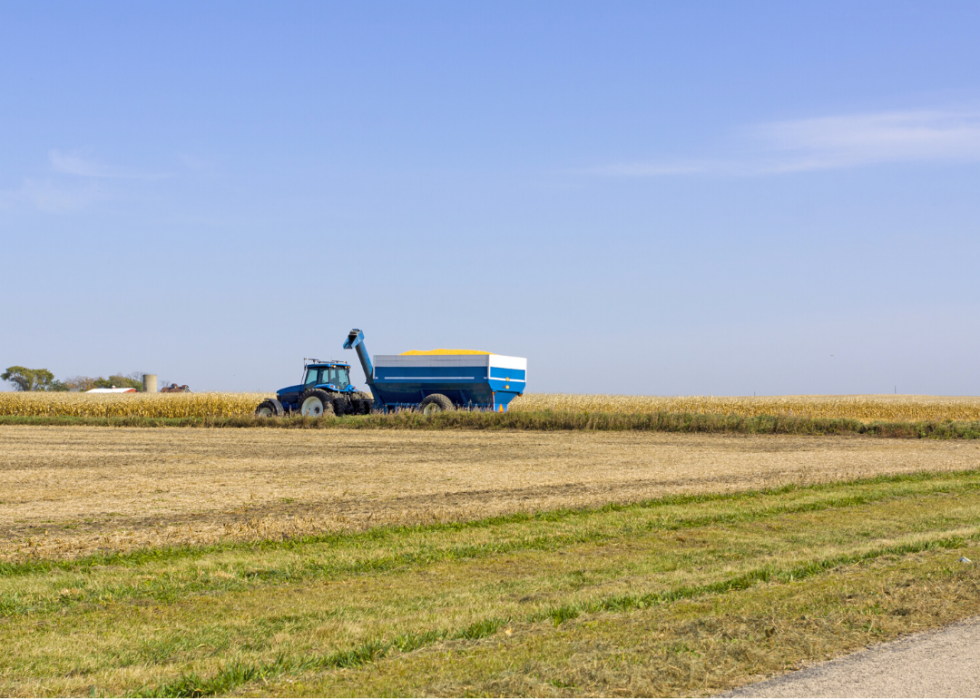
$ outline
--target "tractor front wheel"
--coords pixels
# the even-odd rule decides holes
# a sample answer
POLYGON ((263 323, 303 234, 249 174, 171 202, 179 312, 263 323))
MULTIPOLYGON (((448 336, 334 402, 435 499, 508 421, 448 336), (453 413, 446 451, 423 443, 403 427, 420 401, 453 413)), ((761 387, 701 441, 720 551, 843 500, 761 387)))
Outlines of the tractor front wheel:
POLYGON ((444 395, 440 394, 431 394, 423 399, 420 405, 421 412, 425 415, 433 415, 438 413, 451 411, 456 408, 450 399, 444 395))
POLYGON ((327 415, 332 416, 335 414, 333 401, 328 393, 320 389, 311 389, 302 394, 299 402, 301 415, 305 417, 319 418, 327 415))

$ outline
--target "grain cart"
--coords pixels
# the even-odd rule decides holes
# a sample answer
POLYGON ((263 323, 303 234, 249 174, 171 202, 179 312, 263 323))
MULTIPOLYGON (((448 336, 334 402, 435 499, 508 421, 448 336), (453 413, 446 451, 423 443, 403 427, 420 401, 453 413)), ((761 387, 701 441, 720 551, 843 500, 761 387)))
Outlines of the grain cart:
POLYGON ((355 349, 364 371, 367 383, 373 395, 373 409, 387 412, 402 409, 416 409, 428 414, 461 408, 506 412, 509 402, 524 393, 527 359, 469 350, 448 350, 412 351, 397 355, 375 355, 373 363, 364 344, 364 335, 360 329, 352 329, 344 345, 344 349, 355 349))
POLYGON ((351 385, 349 376, 350 368, 349 363, 337 361, 326 361, 307 358, 304 362, 304 378, 301 384, 279 389, 276 398, 263 401, 256 409, 255 414, 260 417, 273 417, 295 412, 310 417, 321 417, 325 415, 366 414, 371 411, 373 400, 370 395, 358 391, 351 385))

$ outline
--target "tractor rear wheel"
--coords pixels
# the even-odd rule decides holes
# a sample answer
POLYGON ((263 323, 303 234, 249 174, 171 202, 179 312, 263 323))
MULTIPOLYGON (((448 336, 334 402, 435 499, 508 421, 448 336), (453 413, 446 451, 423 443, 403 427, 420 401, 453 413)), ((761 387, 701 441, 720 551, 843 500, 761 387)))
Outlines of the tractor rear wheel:
POLYGON ((255 412, 255 417, 279 417, 283 415, 284 411, 282 404, 276 399, 268 399, 259 404, 255 412))
POLYGON ((432 394, 423 399, 420 405, 421 412, 425 415, 433 415, 438 413, 452 411, 455 407, 450 399, 444 395, 440 394, 432 394))
POLYGON ((355 392, 353 404, 354 403, 357 413, 365 415, 370 414, 372 410, 374 401, 372 396, 364 392, 355 392))
POLYGON ((301 415, 305 417, 319 418, 325 416, 330 416, 334 415, 334 405, 330 396, 327 392, 320 389, 310 389, 302 394, 299 402, 301 415))

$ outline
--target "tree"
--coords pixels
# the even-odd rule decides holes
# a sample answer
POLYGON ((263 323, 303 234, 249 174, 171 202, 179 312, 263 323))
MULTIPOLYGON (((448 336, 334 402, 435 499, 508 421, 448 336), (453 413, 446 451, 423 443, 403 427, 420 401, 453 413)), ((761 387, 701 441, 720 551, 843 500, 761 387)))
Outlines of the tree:
POLYGON ((120 374, 112 375, 107 379, 100 377, 94 381, 94 387, 105 388, 115 387, 118 388, 133 388, 139 391, 143 391, 143 383, 138 377, 138 373, 134 373, 129 376, 125 376, 120 374))
POLYGON ((0 379, 13 383, 18 391, 67 390, 60 387, 64 385, 56 381, 53 374, 46 369, 30 369, 20 366, 7 367, 5 372, 0 375, 0 379))
POLYGON ((69 390, 74 391, 84 392, 96 387, 96 382, 100 379, 79 375, 66 379, 65 384, 69 390))

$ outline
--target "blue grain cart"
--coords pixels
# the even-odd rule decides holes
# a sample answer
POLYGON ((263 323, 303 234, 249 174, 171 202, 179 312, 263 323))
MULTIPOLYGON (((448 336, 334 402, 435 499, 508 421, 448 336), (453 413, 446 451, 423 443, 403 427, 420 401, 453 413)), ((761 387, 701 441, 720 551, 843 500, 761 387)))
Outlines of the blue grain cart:
POLYGON ((373 363, 364 344, 364 335, 360 329, 352 329, 344 345, 344 349, 355 349, 374 399, 373 409, 381 411, 389 411, 401 409, 418 409, 427 414, 460 408, 505 412, 513 399, 523 394, 526 380, 527 359, 480 352, 441 350, 426 352, 412 352, 399 355, 375 355, 373 363))

